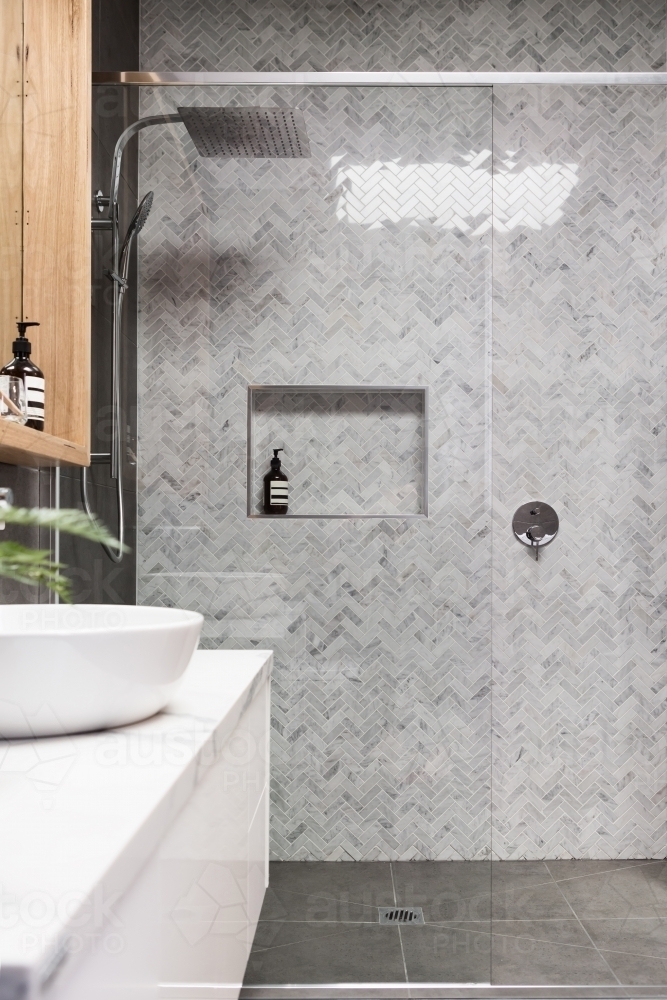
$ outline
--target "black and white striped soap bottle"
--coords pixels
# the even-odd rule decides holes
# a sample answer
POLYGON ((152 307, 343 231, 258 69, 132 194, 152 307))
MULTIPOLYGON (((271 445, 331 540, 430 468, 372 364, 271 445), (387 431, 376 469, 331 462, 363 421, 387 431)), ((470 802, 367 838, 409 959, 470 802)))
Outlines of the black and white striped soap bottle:
POLYGON ((281 470, 281 462, 277 454, 285 449, 276 448, 270 463, 271 469, 264 477, 264 500, 263 509, 265 514, 278 515, 283 515, 287 513, 288 505, 288 478, 281 470))
POLYGON ((39 326, 39 322, 17 322, 19 336, 13 341, 12 348, 15 358, 0 370, 0 375, 19 377, 23 380, 25 386, 27 407, 27 417, 26 426, 42 431, 44 430, 45 402, 45 379, 42 371, 30 358, 32 347, 31 343, 25 336, 26 329, 31 326, 39 326))

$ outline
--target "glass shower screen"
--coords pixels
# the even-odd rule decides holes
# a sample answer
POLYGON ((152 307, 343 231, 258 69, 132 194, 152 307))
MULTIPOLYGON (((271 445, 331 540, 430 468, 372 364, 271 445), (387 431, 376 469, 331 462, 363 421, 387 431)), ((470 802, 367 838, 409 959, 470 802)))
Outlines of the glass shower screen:
MULTIPOLYGON (((439 996, 517 986, 529 996, 624 995, 633 987, 662 990, 667 978, 659 943, 664 932, 664 641, 666 441, 665 238, 665 87, 533 84, 501 83, 490 86, 180 86, 140 88, 142 116, 200 105, 296 109, 303 117, 310 157, 202 159, 180 123, 147 129, 141 135, 138 194, 155 191, 154 207, 140 238, 138 277, 138 591, 140 603, 178 605, 205 613, 204 647, 274 649, 271 836, 275 868, 245 979, 248 1000, 268 986, 346 984, 364 998, 382 982, 439 996), (559 537, 535 559, 511 534, 513 511, 533 499, 552 504, 560 519, 559 537), (261 490, 275 447, 289 481, 287 515, 265 516, 261 490), (384 911, 417 907, 401 925, 384 911)), ((212 943, 201 974, 216 983, 221 952, 212 943)))
MULTIPOLYGON (((377 882, 372 865, 361 864, 346 898, 367 916, 352 930, 365 949, 381 948, 384 968, 353 973, 403 982, 490 982, 491 549, 490 542, 491 89, 486 87, 178 87, 141 88, 141 116, 172 113, 180 106, 279 106, 302 111, 312 154, 308 158, 200 159, 183 125, 148 128, 140 137, 139 192, 155 191, 154 207, 139 243, 139 602, 196 608, 206 615, 204 646, 274 649, 272 857, 288 861, 402 862, 377 882), (287 517, 262 516, 262 480, 276 447, 290 483, 287 517), (425 926, 379 927, 377 906, 421 906, 425 926)), ((267 974, 253 956, 247 972, 250 985, 267 974)), ((330 912, 305 907, 304 925, 330 912)), ((352 929, 335 908, 340 933, 352 929)))

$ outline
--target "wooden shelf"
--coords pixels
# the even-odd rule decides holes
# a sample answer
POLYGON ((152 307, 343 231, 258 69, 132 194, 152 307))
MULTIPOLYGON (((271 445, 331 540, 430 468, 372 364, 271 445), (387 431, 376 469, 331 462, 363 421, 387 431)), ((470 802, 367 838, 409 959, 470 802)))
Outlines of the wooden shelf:
POLYGON ((90 460, 88 449, 76 443, 5 420, 0 419, 0 462, 30 467, 70 465, 79 466, 87 466, 90 460))

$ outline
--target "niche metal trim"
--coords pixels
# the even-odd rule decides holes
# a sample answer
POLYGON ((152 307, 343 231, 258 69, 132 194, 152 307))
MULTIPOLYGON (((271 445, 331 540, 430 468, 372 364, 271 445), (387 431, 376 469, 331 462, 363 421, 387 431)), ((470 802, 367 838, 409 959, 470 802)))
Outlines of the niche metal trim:
POLYGON ((428 507, 429 487, 428 475, 429 469, 429 387, 422 385, 391 385, 359 384, 354 385, 328 384, 253 384, 247 386, 247 457, 246 466, 247 518, 255 520, 263 519, 284 522, 291 520, 360 520, 370 519, 379 520, 427 520, 429 515, 428 507), (254 508, 254 486, 256 482, 256 470, 254 466, 254 414, 256 393, 271 392, 341 392, 345 393, 400 392, 420 392, 423 397, 423 482, 422 511, 418 513, 338 514, 325 513, 276 515, 259 513, 254 508))

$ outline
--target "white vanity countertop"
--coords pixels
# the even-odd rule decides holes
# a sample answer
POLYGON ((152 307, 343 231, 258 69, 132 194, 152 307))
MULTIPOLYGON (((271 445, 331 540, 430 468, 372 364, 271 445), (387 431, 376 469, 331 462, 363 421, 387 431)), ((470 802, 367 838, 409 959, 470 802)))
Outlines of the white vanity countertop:
POLYGON ((270 674, 272 662, 271 651, 197 651, 185 675, 180 690, 164 711, 143 722, 107 732, 34 740, 0 741, 0 997, 21 978, 42 982, 64 953, 72 929, 101 918, 106 908, 131 884, 192 792, 200 773, 216 760, 247 707, 270 674))

